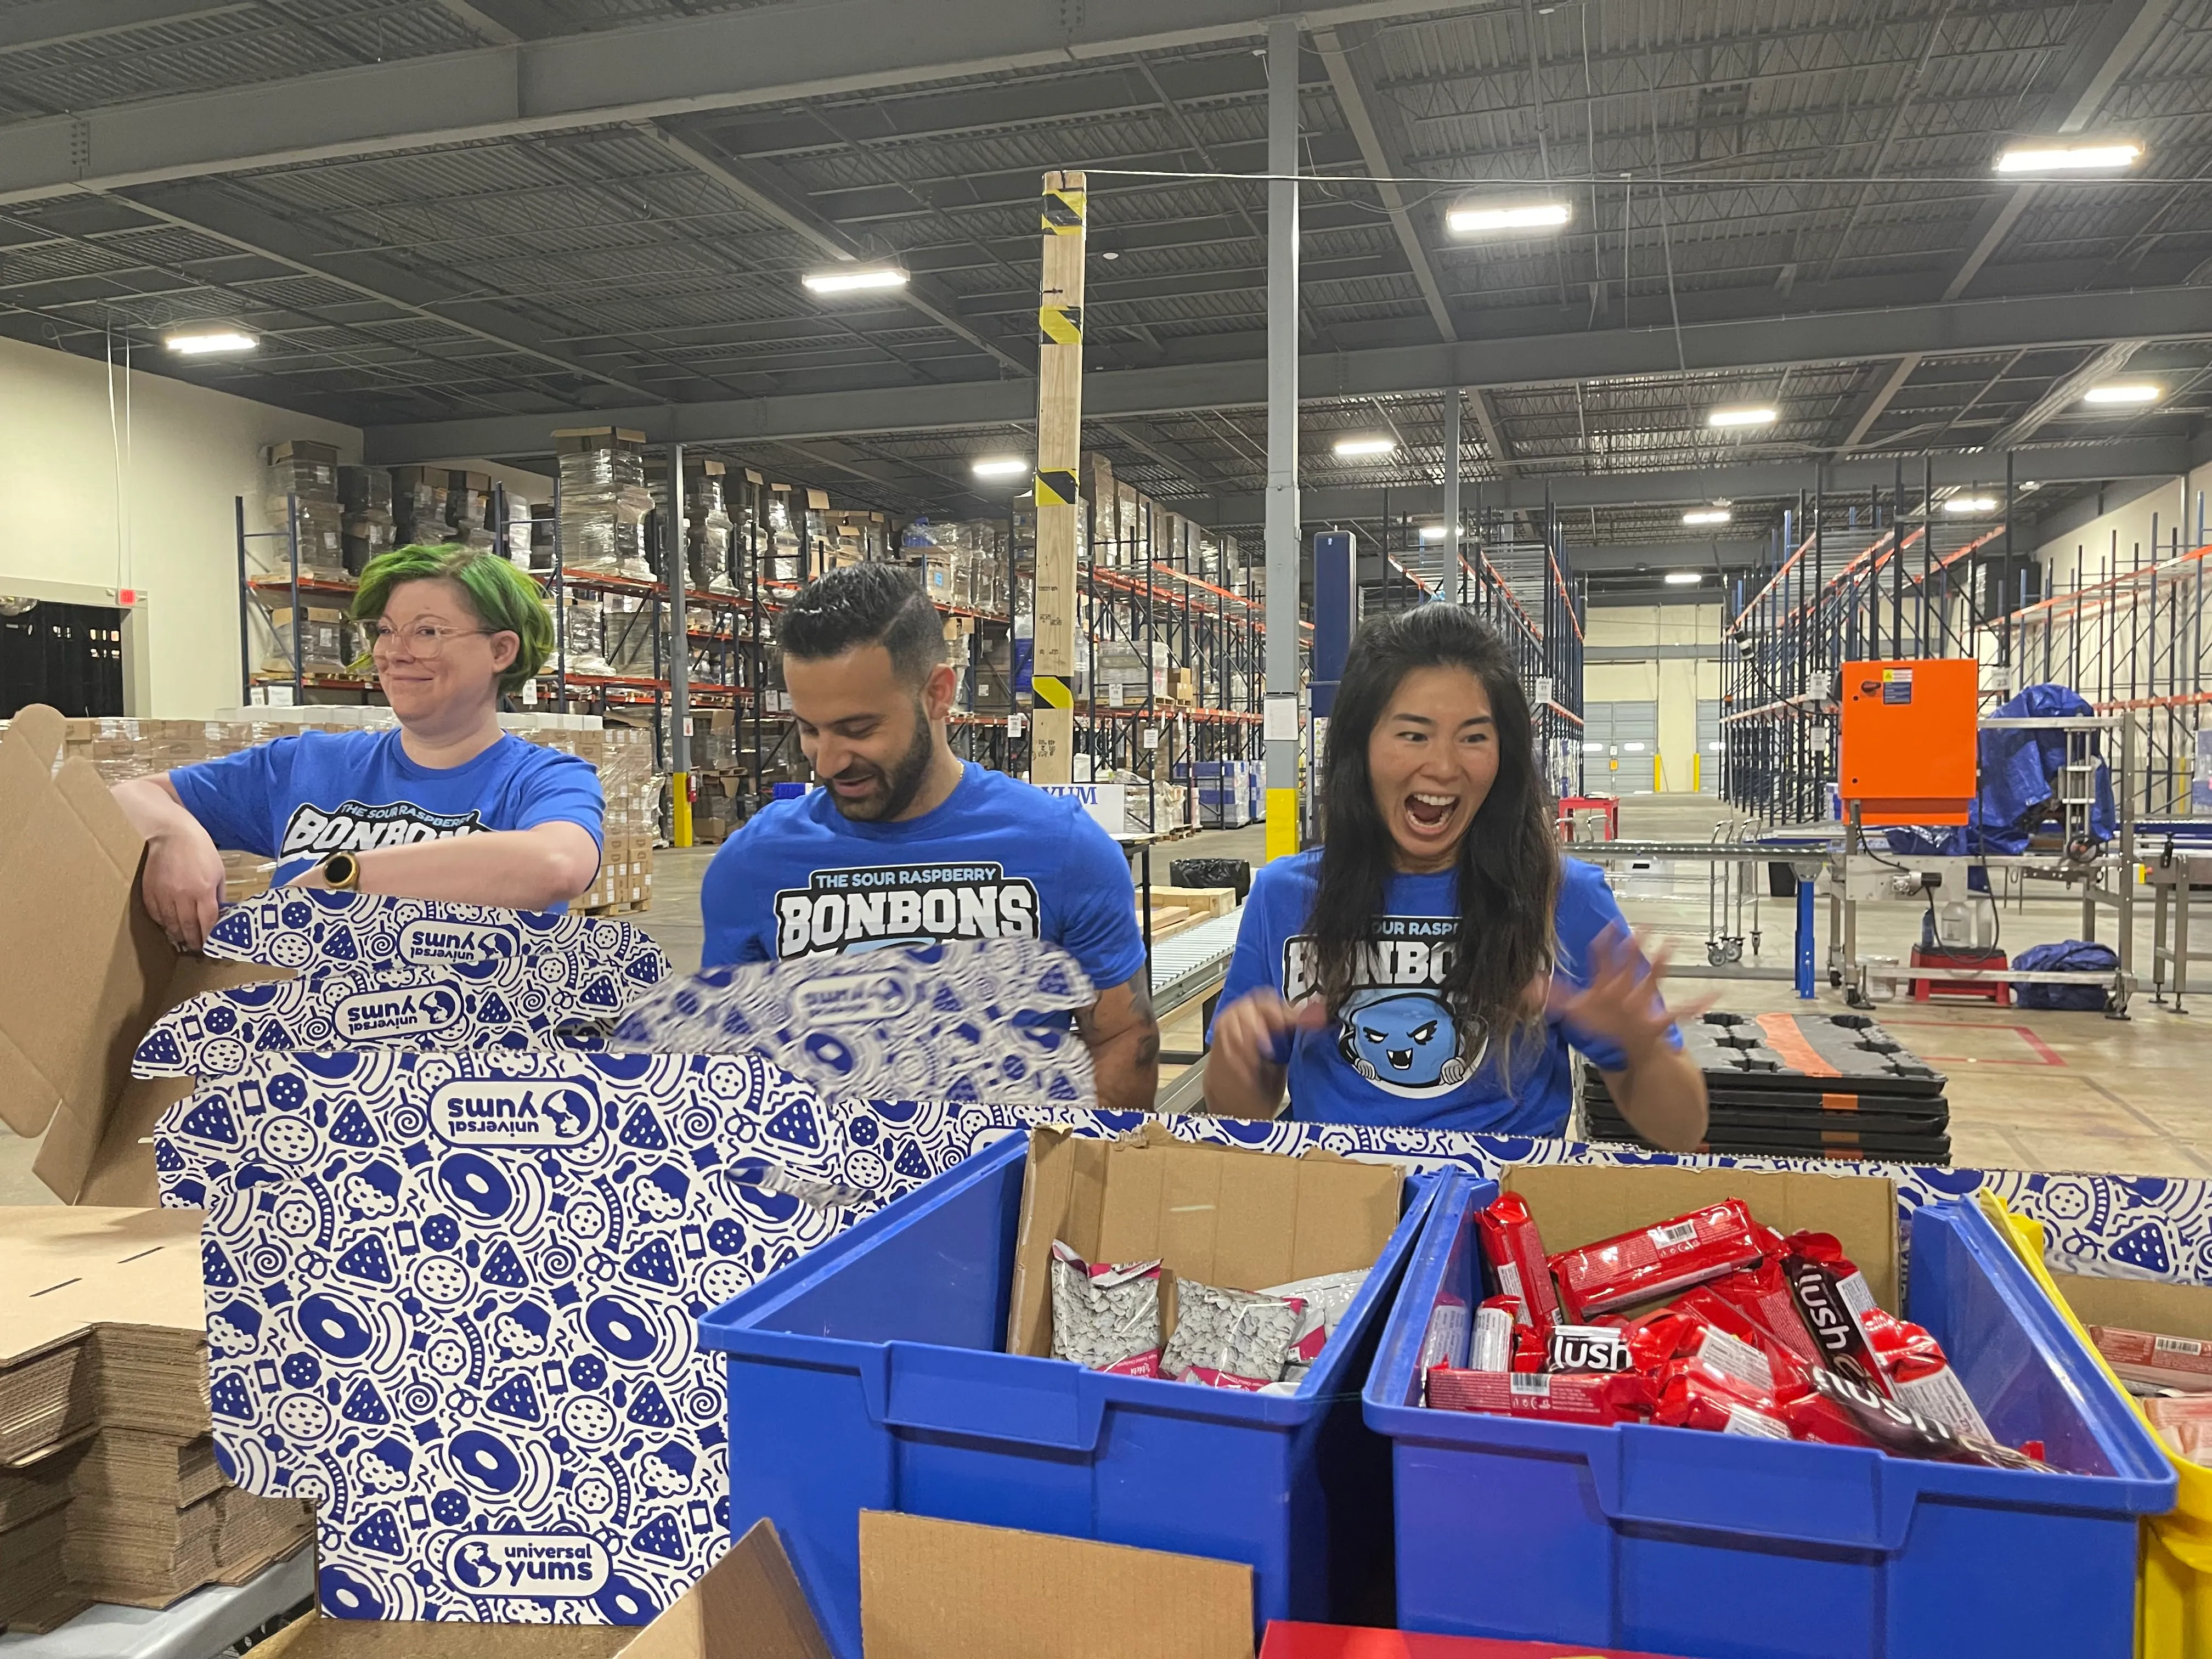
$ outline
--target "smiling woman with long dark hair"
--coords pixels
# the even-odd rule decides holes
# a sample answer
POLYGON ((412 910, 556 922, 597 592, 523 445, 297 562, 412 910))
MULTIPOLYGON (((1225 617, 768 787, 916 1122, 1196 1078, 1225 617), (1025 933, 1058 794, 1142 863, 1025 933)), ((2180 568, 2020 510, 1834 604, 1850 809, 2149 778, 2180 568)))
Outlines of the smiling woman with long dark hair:
POLYGON ((1330 722, 1322 783, 1324 846, 1269 865, 1255 876, 1212 1034, 1206 1093, 1211 1110, 1248 1117, 1273 1115, 1288 1083, 1292 1117, 1549 1135, 1563 1133, 1573 1093, 1570 1042, 1598 1066, 1630 1121, 1659 1144, 1684 1151, 1703 1139, 1707 1109, 1702 1076, 1687 1063, 1657 988, 1665 962, 1644 959, 1597 868, 1561 857, 1537 760, 1529 706, 1502 640, 1469 611, 1434 604, 1368 623, 1353 642, 1330 722))

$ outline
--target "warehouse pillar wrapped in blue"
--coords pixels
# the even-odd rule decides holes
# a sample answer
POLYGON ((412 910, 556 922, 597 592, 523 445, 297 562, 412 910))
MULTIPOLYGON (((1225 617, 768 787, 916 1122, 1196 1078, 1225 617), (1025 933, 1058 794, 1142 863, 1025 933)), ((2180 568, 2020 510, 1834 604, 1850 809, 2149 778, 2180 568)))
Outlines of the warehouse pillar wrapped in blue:
MULTIPOLYGON (((2176 1484, 2154 1442, 1998 1235, 1969 1200, 1927 1205, 1912 1214, 1906 1317, 1935 1335, 1993 1439, 2012 1448, 2038 1441, 2048 1470, 1889 1455, 1869 1444, 1804 1443, 1776 1422, 1722 1433, 1634 1422, 1573 1422, 1425 1406, 1425 1362, 1467 1365, 1466 1313, 1484 1300, 1486 1270, 1478 1190, 1464 1185, 1439 1196, 1417 1245, 1364 1394, 1368 1423, 1393 1439, 1399 1620, 1406 1629, 1696 1655, 1702 1659, 1957 1659, 1957 1656, 2127 1656, 2133 1647, 2137 1517, 2170 1508, 2176 1484)), ((1666 1231, 1665 1220, 1733 1197, 1780 1234, 1803 1228, 1842 1240, 1877 1304, 1896 1294, 1893 1185, 1869 1177, 1727 1170, 1517 1167, 1504 1173, 1504 1189, 1524 1199, 1553 1258, 1598 1240, 1666 1231)))
POLYGON ((1254 1568, 1255 1625, 1272 1618, 1388 1620, 1390 1576, 1389 1446, 1363 1424, 1358 1395, 1399 1279, 1434 1193, 1463 1184, 1457 1174, 1406 1177, 1397 1165, 1349 1162, 1325 1153, 1297 1158, 1178 1141, 1157 1125, 1119 1143, 1042 1128, 987 1148, 702 1318, 702 1344, 729 1354, 732 1530, 773 1520, 841 1659, 860 1659, 858 1516, 882 1509, 1245 1562, 1254 1568), (1266 1387, 1206 1387, 1161 1375, 1115 1374, 1053 1357, 1054 1244, 1102 1264, 1163 1261, 1164 1366, 1173 1370, 1178 1296, 1187 1311, 1209 1285, 1244 1292, 1365 1269, 1311 1363, 1266 1387))

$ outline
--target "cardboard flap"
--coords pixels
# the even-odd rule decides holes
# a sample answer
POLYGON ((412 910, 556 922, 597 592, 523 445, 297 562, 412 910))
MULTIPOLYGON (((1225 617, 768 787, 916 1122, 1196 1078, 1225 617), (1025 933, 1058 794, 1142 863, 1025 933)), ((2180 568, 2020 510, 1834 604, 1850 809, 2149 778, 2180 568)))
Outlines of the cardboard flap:
POLYGON ((1173 1277, 1249 1291, 1316 1274, 1368 1267, 1376 1260, 1399 1220, 1404 1172, 1398 1164, 1359 1163, 1329 1155, 1299 1158, 1179 1139, 1155 1123, 1111 1142, 1047 1127, 1032 1131, 1009 1311, 1008 1352, 1044 1356, 1052 1346, 1048 1253, 1057 1238, 1091 1261, 1123 1262, 1162 1259, 1173 1277))
POLYGON ((886 1512, 863 1511, 860 1517, 863 1649, 867 1659, 1136 1659, 1136 1656, 1175 1656, 1176 1659, 1251 1659, 1253 1622, 1251 1570, 1245 1565, 886 1512))
POLYGON ((706 1575, 621 1651, 622 1659, 830 1659, 830 1653, 771 1521, 757 1521, 706 1575))
POLYGON ((1807 1230, 1833 1235, 1864 1275, 1881 1306, 1900 1314, 1895 1183, 1887 1178, 1802 1172, 1653 1166, 1621 1167, 1563 1165, 1516 1165, 1504 1171, 1502 1186, 1528 1199, 1547 1253, 1553 1255, 1661 1222, 1734 1196, 1746 1201, 1756 1220, 1784 1235, 1807 1230))
POLYGON ((204 1322, 199 1211, 34 1206, 0 1209, 0 1365, 9 1364, 98 1324, 149 1326, 199 1334, 204 1322))
POLYGON ((2082 1324, 2115 1327, 2200 1340, 2212 1340, 2212 1286, 2144 1280, 2095 1278, 2053 1273, 2052 1279, 2082 1324))
POLYGON ((611 1659, 624 1651, 623 1642, 633 1632, 627 1627, 603 1626, 502 1628, 490 1633, 477 1624, 341 1620, 313 1615, 298 1620, 251 1650, 250 1659, 488 1659, 487 1649, 506 1659, 611 1659))
POLYGON ((67 720, 52 706, 34 703, 20 710, 9 721, 7 742, 19 745, 50 775, 66 740, 67 720))

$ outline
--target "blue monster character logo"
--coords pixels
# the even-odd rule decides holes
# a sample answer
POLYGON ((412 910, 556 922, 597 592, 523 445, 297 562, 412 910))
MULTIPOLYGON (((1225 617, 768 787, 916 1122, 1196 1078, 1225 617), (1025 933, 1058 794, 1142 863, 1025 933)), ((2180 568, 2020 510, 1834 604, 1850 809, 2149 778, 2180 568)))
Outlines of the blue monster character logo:
POLYGON ((1377 988, 1358 994, 1347 1001, 1340 1018, 1338 1048, 1344 1058, 1363 1079, 1397 1096, 1423 1097, 1449 1090, 1465 1081, 1480 1062, 1487 1041, 1477 1043, 1473 1055, 1467 1054, 1462 1034, 1443 1000, 1424 988, 1377 988))

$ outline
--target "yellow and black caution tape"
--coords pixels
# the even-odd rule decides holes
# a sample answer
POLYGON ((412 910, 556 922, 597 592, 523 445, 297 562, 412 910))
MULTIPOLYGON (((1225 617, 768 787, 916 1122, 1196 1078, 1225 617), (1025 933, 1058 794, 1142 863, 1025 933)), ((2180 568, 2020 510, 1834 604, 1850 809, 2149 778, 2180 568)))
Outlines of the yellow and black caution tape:
POLYGON ((1039 344, 1081 345, 1084 309, 1079 306, 1048 306, 1039 307, 1039 344))
POLYGON ((1073 699, 1071 688, 1064 679, 1053 676, 1032 674, 1032 693, 1037 701, 1054 708, 1072 709, 1073 699))
POLYGON ((1042 228, 1046 233, 1060 235, 1080 234, 1084 228, 1086 210, 1086 191, 1081 189, 1061 189, 1045 190, 1042 198, 1042 228))
POLYGON ((1037 506, 1073 506, 1078 499, 1078 487, 1075 471, 1072 470, 1040 470, 1035 475, 1035 500, 1037 506))

